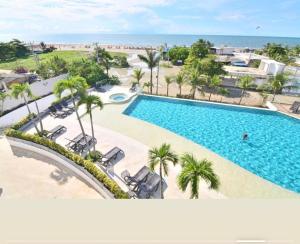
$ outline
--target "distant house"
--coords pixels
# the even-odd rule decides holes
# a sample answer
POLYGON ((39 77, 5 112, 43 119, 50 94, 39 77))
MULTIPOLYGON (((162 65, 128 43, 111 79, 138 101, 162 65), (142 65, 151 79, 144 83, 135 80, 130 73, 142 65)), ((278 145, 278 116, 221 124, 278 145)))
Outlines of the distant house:
POLYGON ((262 59, 260 64, 259 69, 263 71, 268 75, 276 75, 282 73, 284 70, 286 65, 283 63, 278 62, 274 60, 266 59, 262 59))

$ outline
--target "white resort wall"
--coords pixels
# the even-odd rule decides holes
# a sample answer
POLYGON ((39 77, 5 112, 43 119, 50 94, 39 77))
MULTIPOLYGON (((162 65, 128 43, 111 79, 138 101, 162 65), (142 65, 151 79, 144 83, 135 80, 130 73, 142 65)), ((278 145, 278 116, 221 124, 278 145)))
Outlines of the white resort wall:
POLYGON ((23 140, 17 138, 7 137, 8 141, 11 146, 17 147, 25 150, 30 151, 51 159, 71 171, 87 184, 100 194, 104 199, 113 199, 114 197, 112 193, 99 181, 92 175, 82 167, 60 154, 44 146, 31 142, 23 140))
MULTIPOLYGON (((31 84, 32 93, 36 96, 43 96, 53 91, 54 86, 56 82, 62 79, 66 78, 66 74, 49 79, 31 84)), ((4 128, 9 126, 17 122, 26 116, 27 116, 28 112, 26 106, 22 106, 5 115, 0 118, 0 128, 4 128)), ((46 109, 50 106, 52 102, 56 100, 56 96, 52 94, 37 100, 40 112, 46 109)), ((24 102, 20 99, 9 99, 4 101, 4 110, 15 107, 24 102)), ((30 109, 33 113, 37 113, 34 103, 29 104, 30 109)))

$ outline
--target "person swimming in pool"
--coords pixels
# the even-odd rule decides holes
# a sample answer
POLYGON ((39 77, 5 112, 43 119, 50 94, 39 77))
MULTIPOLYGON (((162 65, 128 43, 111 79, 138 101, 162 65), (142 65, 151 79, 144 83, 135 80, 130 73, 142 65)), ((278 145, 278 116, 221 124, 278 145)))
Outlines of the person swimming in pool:
POLYGON ((243 139, 244 141, 248 140, 249 136, 248 137, 248 133, 244 132, 243 135, 243 139))

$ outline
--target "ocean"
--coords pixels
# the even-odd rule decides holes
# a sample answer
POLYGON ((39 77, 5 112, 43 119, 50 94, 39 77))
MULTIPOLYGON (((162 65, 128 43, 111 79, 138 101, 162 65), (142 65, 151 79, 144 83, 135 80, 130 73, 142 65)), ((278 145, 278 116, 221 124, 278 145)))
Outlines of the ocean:
POLYGON ((32 41, 36 42, 43 41, 47 43, 58 43, 65 44, 69 43, 74 44, 90 44, 96 42, 100 44, 125 45, 139 45, 143 46, 147 45, 156 46, 166 43, 170 46, 179 45, 184 45, 189 46, 200 38, 208 40, 216 46, 246 47, 253 48, 261 48, 267 43, 276 43, 291 46, 300 45, 300 38, 292 37, 277 37, 255 36, 241 36, 219 35, 165 35, 161 34, 153 35, 124 34, 58 34, 56 35, 47 35, 25 38, 26 41, 32 41))

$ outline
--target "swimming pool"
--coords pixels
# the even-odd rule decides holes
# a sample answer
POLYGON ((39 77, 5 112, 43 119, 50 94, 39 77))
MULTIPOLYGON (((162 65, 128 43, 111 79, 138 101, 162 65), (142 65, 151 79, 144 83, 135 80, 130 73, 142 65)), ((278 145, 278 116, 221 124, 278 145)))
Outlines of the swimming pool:
POLYGON ((123 113, 130 116, 149 122, 169 130, 209 149, 259 176, 287 189, 300 193, 300 120, 275 112, 271 111, 207 103, 149 96, 139 95, 123 113), (244 132, 248 133, 249 137, 247 141, 242 141, 242 136, 244 132))

